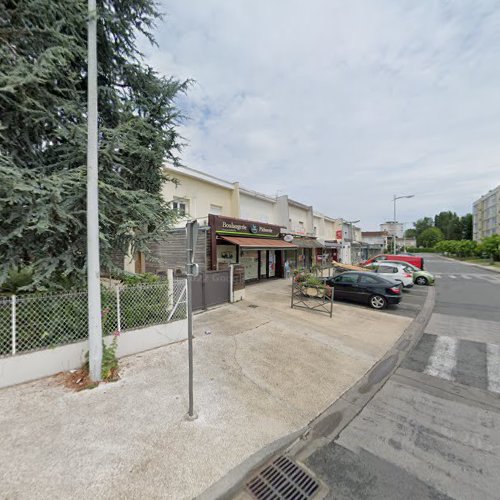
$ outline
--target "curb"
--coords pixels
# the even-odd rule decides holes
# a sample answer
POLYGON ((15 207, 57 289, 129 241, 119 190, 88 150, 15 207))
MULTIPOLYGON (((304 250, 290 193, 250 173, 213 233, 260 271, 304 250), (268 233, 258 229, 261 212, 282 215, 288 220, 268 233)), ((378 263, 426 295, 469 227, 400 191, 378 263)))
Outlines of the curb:
POLYGON ((198 496, 196 500, 231 499, 242 490, 242 484, 267 463, 276 455, 285 454, 299 460, 304 460, 319 447, 335 439, 340 433, 364 408, 384 385, 401 363, 409 352, 419 341, 430 318, 435 304, 435 287, 428 287, 427 297, 421 311, 405 330, 393 347, 358 381, 318 416, 300 430, 276 440, 254 454, 233 469, 198 496))
POLYGON ((440 258, 450 261, 450 262, 459 263, 470 266, 489 271, 495 273, 500 273, 500 269, 479 264, 462 261, 452 258, 437 254, 440 258))

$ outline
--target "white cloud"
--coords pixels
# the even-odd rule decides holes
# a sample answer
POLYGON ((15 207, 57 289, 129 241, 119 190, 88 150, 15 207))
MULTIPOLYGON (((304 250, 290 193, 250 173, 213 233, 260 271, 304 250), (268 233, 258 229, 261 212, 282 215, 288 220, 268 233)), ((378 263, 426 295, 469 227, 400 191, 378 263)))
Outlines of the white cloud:
POLYGON ((361 219, 365 228, 376 228, 378 223, 392 217, 392 194, 415 193, 416 198, 400 202, 400 220, 411 220, 443 210, 470 211, 473 200, 500 182, 500 64, 500 10, 497 2, 372 1, 211 0, 164 0, 162 7, 168 14, 156 33, 160 48, 145 48, 148 61, 162 74, 197 80, 183 104, 191 118, 181 129, 190 144, 184 155, 185 164, 269 194, 279 190, 330 215, 361 219))

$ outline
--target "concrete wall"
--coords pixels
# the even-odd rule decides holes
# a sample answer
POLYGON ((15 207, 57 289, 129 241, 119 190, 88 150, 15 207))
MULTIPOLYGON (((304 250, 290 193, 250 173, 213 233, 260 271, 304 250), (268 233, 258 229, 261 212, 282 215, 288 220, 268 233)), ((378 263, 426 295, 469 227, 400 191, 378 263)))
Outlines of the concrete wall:
POLYGON ((314 231, 313 226, 313 214, 312 207, 301 206, 289 200, 288 208, 289 218, 288 228, 292 233, 309 235, 313 235, 314 231))
POLYGON ((240 202, 240 215, 242 219, 263 222, 271 224, 279 224, 277 217, 276 200, 274 199, 261 196, 256 193, 249 192, 245 190, 240 190, 239 194, 240 202))
MULTIPOLYGON (((54 348, 2 358, 0 358, 0 388, 22 383, 44 377, 50 376, 63 371, 80 368, 85 361, 85 354, 88 350, 88 341, 79 342, 54 348)), ((164 324, 123 332, 118 339, 117 357, 122 357, 173 343, 187 338, 187 319, 164 324)), ((108 345, 112 340, 111 336, 104 338, 108 345)))

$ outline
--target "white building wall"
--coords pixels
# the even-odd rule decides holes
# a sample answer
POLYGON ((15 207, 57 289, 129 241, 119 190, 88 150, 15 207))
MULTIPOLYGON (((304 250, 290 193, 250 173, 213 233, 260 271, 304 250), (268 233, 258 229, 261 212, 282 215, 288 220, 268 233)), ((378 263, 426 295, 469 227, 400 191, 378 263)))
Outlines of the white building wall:
POLYGON ((239 217, 239 203, 237 202, 238 192, 238 185, 223 181, 217 179, 206 175, 198 177, 197 173, 188 169, 167 168, 166 171, 170 176, 175 177, 179 182, 178 186, 171 182, 165 182, 162 189, 163 196, 166 201, 171 202, 178 200, 185 200, 187 213, 185 217, 181 217, 177 224, 177 227, 183 227, 188 219, 196 218, 201 224, 205 224, 209 213, 214 213, 226 216, 239 217))
POLYGON ((293 233, 303 235, 313 235, 314 230, 313 225, 313 216, 312 207, 303 207, 299 206, 293 202, 289 201, 288 208, 289 213, 288 230, 293 233))
POLYGON ((277 213, 276 199, 268 198, 260 194, 240 189, 240 217, 244 219, 268 223, 271 224, 279 224, 277 213))

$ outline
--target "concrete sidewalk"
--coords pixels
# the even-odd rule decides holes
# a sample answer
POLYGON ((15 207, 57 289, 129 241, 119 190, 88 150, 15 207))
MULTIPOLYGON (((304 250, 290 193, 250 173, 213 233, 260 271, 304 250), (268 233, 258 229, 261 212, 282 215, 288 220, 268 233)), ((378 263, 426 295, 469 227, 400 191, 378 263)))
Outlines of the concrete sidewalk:
POLYGON ((0 470, 2 474, 2 498, 145 498, 193 498, 249 456, 276 439, 302 428, 360 378, 396 341, 410 322, 409 318, 394 316, 360 306, 355 308, 336 303, 333 316, 289 308, 290 284, 281 280, 247 287, 245 301, 223 307, 195 316, 195 408, 200 418, 190 423, 184 419, 187 408, 187 344, 183 342, 121 360, 121 381, 75 394, 60 386, 54 377, 0 391, 0 427, 0 470))

